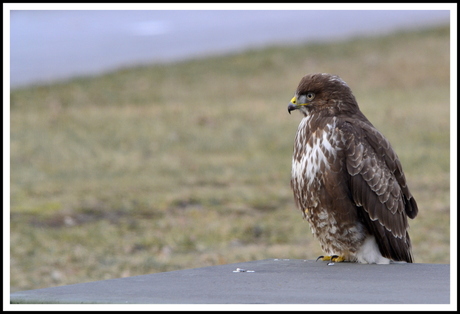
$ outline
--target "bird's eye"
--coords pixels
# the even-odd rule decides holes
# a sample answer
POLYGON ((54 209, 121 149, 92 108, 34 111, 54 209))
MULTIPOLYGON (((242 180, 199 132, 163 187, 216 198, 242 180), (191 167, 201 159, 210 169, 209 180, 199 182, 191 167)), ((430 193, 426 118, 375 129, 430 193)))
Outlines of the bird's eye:
POLYGON ((307 100, 310 101, 314 99, 315 95, 313 92, 308 92, 306 95, 307 100))

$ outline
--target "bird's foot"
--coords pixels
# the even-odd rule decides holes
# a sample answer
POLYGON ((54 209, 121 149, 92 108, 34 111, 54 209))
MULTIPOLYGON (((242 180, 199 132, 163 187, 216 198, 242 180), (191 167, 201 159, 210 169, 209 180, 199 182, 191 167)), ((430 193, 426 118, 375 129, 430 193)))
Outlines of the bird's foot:
POLYGON ((339 262, 343 262, 345 261, 345 257, 343 256, 336 255, 333 255, 329 256, 319 256, 316 260, 317 262, 320 258, 322 261, 339 262))

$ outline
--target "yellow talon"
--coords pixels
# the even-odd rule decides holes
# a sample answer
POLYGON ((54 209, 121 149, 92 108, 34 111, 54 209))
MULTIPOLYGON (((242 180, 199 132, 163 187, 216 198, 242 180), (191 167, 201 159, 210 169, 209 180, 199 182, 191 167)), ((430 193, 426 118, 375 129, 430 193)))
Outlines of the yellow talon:
POLYGON ((332 256, 331 261, 334 262, 343 262, 345 261, 345 257, 343 256, 332 256))
POLYGON ((343 256, 333 255, 331 256, 319 256, 316 261, 318 261, 320 258, 322 261, 339 262, 343 262, 345 261, 345 257, 343 256))

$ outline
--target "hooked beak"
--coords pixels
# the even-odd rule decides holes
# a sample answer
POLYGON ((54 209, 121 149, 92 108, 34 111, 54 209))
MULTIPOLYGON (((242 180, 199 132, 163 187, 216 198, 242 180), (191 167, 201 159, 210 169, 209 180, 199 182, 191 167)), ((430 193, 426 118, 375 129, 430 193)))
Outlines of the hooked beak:
POLYGON ((298 109, 298 106, 297 106, 292 103, 290 103, 287 108, 290 115, 291 111, 298 109))
POLYGON ((295 110, 299 108, 297 105, 297 100, 295 96, 291 99, 291 100, 287 108, 290 115, 291 111, 295 110))

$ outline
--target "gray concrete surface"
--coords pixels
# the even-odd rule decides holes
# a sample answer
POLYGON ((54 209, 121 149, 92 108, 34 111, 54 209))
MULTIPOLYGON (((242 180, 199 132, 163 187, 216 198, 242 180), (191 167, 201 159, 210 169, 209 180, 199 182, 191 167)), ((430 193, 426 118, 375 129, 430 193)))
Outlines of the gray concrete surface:
POLYGON ((325 262, 319 261, 291 259, 267 259, 263 260, 129 277, 11 293, 11 303, 97 303, 184 304, 221 304, 225 303, 238 304, 260 303, 271 304, 445 304, 450 303, 450 264, 407 264, 373 265, 349 263, 336 263, 330 266, 325 262), (247 270, 237 272, 237 268, 247 270))

